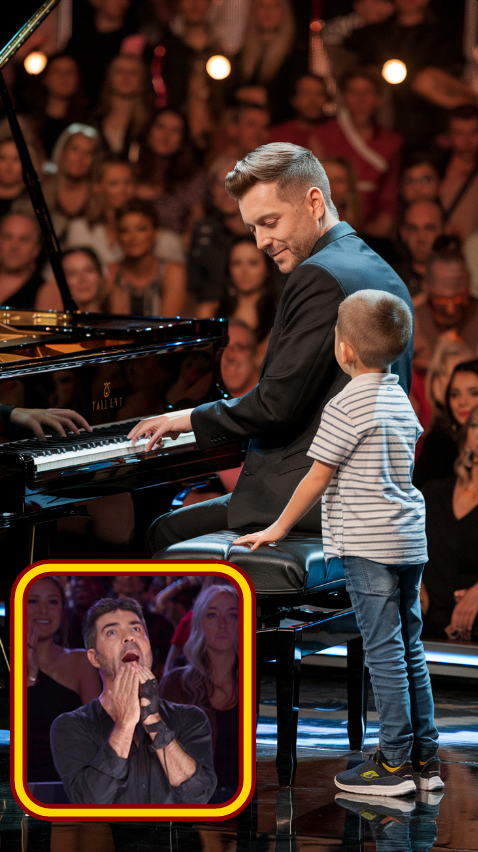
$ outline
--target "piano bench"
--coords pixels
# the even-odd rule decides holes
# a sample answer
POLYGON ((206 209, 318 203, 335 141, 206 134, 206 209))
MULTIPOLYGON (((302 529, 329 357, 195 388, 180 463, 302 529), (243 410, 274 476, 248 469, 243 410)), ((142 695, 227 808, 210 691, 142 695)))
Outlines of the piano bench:
POLYGON ((301 657, 347 642, 348 735, 351 749, 358 750, 362 748, 366 722, 367 690, 362 642, 346 590, 341 560, 334 560, 326 565, 320 536, 307 533, 289 535, 277 545, 262 547, 253 552, 248 548, 233 545, 234 540, 248 531, 242 529, 237 531, 222 531, 201 536, 169 546, 156 555, 158 559, 217 561, 228 561, 238 566, 248 575, 255 589, 257 605, 256 618, 257 710, 259 705, 261 664, 273 660, 276 664, 277 749, 276 763, 279 785, 293 786, 297 763, 296 751, 301 657))

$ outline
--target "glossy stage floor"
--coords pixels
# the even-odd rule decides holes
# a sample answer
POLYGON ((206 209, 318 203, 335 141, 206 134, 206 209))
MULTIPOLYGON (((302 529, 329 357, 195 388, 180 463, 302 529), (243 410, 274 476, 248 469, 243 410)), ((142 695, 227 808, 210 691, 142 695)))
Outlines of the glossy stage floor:
MULTIPOLYGON (((441 739, 442 774, 446 785, 443 793, 424 793, 408 798, 362 800, 340 795, 332 780, 335 774, 361 760, 361 755, 349 752, 346 736, 346 697, 344 671, 328 668, 309 669, 302 677, 299 734, 299 764, 294 788, 278 788, 275 771, 275 731, 272 674, 266 674, 261 695, 262 701, 257 736, 257 789, 251 805, 237 818, 219 823, 47 823, 25 816, 13 799, 8 780, 9 746, 0 747, 0 805, 3 809, 0 825, 0 849, 25 852, 147 852, 151 850, 199 852, 321 852, 373 850, 380 852, 428 852, 432 850, 478 851, 478 679, 432 676, 436 707, 436 717, 441 739)), ((371 698, 365 749, 373 753, 377 737, 377 715, 371 698)))

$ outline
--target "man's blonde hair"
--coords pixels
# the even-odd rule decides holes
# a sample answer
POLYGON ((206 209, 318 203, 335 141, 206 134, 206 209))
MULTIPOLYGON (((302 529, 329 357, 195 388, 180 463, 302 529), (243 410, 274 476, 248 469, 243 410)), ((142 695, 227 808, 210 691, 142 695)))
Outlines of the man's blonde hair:
POLYGON ((385 291, 368 289, 358 291, 348 297, 340 304, 338 312, 337 331, 339 340, 350 345, 365 367, 370 368, 377 367, 384 369, 396 361, 405 351, 410 341, 413 331, 413 321, 411 311, 402 299, 385 291))

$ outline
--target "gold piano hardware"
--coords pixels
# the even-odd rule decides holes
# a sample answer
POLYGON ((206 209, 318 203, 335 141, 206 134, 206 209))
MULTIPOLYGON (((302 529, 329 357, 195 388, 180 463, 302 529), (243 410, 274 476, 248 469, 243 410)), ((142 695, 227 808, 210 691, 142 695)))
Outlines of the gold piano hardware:
POLYGON ((3 325, 40 325, 44 327, 49 325, 58 326, 72 326, 72 314, 67 312, 47 311, 43 312, 19 311, 4 310, 0 312, 0 323, 3 325))
POLYGON ((110 395, 110 386, 111 382, 105 382, 104 385, 104 398, 108 398, 110 395))

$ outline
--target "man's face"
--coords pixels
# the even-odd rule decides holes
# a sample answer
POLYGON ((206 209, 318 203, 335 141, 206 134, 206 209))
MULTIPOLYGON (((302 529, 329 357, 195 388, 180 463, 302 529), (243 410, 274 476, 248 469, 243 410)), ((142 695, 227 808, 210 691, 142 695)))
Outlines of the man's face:
POLYGON ((8 216, 0 228, 0 265, 4 272, 14 274, 19 274, 24 270, 28 270, 38 257, 41 250, 41 245, 37 228, 34 221, 27 217, 20 214, 8 216))
POLYGON ((353 4, 354 11, 359 15, 366 24, 370 24, 379 23, 387 19, 394 11, 394 5, 393 0, 356 0, 353 4))
POLYGON ((240 147, 243 151, 248 153, 267 143, 269 130, 270 118, 267 110, 252 108, 245 108, 240 111, 237 127, 237 141, 240 147))
POLYGON ((469 302, 469 275, 465 264, 459 261, 447 263, 436 261, 432 267, 430 280, 426 284, 425 288, 433 317, 437 325, 444 330, 460 325, 464 319, 469 302))
POLYGON ((76 608, 82 609, 86 610, 101 597, 106 597, 107 593, 104 586, 102 578, 96 578, 93 576, 77 576, 73 575, 70 581, 70 588, 71 598, 76 608))
POLYGON ((395 0, 395 5, 398 12, 403 14, 410 13, 416 13, 423 12, 429 4, 429 0, 395 0))
POLYGON ((240 211, 244 222, 255 236, 257 246, 272 258, 283 273, 289 274, 308 257, 319 236, 318 222, 324 214, 325 208, 322 193, 316 188, 310 189, 303 201, 290 203, 279 198, 275 182, 257 184, 249 190, 239 202, 240 211))
POLYGON ((453 152, 467 158, 475 158, 478 153, 478 118, 473 118, 469 119, 453 118, 450 123, 448 135, 450 139, 453 152))
POLYGON ((382 104, 382 99, 372 82, 365 78, 359 77, 355 77, 348 81, 344 96, 345 103, 353 119, 364 121, 368 121, 372 119, 382 104))
POLYGON ((120 598, 128 597, 137 601, 142 607, 146 607, 148 603, 148 593, 145 587, 145 581, 143 577, 136 575, 127 576, 125 575, 120 575, 113 578, 112 586, 114 593, 120 598))
POLYGON ((440 210, 436 204, 427 202, 420 202, 410 206, 406 212, 404 222, 400 232, 403 241, 407 246, 414 261, 418 263, 425 263, 431 253, 434 241, 442 232, 442 219, 440 210))
POLYGON ((322 111, 324 106, 327 101, 327 93, 324 85, 322 81, 311 77, 302 77, 297 82, 295 95, 291 100, 291 104, 297 115, 301 119, 308 121, 318 121, 322 116, 322 111))
POLYGON ((120 667, 134 662, 138 662, 150 669, 152 665, 152 653, 148 635, 143 624, 134 612, 125 610, 116 610, 100 616, 96 622, 96 636, 95 647, 88 650, 88 658, 94 667, 99 669, 109 678, 114 679, 120 667))
POLYGON ((235 397, 241 390, 254 381, 258 381, 258 374, 255 359, 256 350, 252 334, 245 328, 231 325, 228 330, 229 342, 222 354, 220 367, 223 380, 228 392, 235 397))

